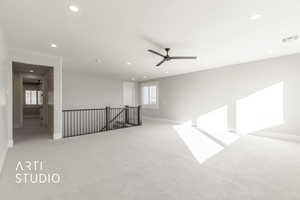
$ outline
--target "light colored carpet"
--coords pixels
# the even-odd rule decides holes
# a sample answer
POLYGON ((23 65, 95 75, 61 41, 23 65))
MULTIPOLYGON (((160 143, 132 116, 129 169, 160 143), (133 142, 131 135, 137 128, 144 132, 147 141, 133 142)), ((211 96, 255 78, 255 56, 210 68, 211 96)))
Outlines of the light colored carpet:
POLYGON ((37 118, 33 118, 29 119, 24 119, 22 128, 15 128, 14 131, 14 142, 18 147, 20 143, 26 143, 26 146, 28 141, 30 145, 33 141, 35 144, 35 140, 37 140, 37 142, 44 140, 51 139, 52 137, 49 131, 49 129, 43 126, 42 125, 42 121, 37 118))
POLYGON ((300 147, 299 143, 254 136, 244 136, 227 146, 210 155, 211 157, 200 163, 195 157, 195 153, 191 152, 190 144, 196 145, 202 154, 211 142, 205 142, 206 136, 197 137, 188 143, 181 136, 189 132, 179 134, 172 124, 148 121, 143 126, 124 129, 96 134, 53 141, 44 137, 34 140, 30 139, 17 143, 15 147, 9 150, 4 168, 0 178, 0 191, 1 199, 17 200, 83 200, 95 199, 114 200, 194 200, 251 200, 293 200, 300 199, 300 147), (63 181, 59 184, 15 184, 16 165, 19 160, 44 160, 44 172, 59 172, 63 181))

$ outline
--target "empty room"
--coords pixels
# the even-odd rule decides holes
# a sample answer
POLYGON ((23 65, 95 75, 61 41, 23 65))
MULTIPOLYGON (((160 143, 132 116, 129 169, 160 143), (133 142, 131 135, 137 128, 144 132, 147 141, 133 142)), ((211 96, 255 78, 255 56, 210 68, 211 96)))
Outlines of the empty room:
POLYGON ((174 1, 158 0, 118 0, 53 0, 49 1, 29 0, 0 0, 0 199, 11 200, 75 200, 79 199, 132 200, 242 200, 300 200, 300 25, 300 0, 245 0, 200 0, 174 1))

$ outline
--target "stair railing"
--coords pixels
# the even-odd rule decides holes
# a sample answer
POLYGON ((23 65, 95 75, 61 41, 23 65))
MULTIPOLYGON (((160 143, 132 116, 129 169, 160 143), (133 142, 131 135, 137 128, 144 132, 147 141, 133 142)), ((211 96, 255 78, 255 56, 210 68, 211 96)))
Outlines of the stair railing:
POLYGON ((122 108, 112 108, 108 107, 96 109, 81 109, 63 110, 63 137, 71 137, 75 136, 95 133, 122 128, 133 126, 137 126, 142 125, 141 112, 141 106, 131 107, 133 106, 126 106, 122 108))

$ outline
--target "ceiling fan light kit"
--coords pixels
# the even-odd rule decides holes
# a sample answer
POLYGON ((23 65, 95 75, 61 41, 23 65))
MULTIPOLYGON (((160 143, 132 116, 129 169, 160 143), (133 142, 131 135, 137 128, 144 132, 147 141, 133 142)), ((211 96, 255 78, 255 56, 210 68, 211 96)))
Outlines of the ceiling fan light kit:
POLYGON ((178 59, 197 59, 197 57, 195 56, 170 56, 169 54, 170 48, 165 48, 166 54, 167 55, 164 55, 156 51, 150 49, 148 50, 149 52, 159 56, 163 58, 164 59, 155 66, 158 67, 164 63, 164 62, 178 59))

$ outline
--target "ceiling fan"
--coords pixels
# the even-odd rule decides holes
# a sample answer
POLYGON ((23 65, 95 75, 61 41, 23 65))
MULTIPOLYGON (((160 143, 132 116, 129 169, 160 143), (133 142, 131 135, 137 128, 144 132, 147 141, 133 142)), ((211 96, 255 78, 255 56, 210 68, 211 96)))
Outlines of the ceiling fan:
POLYGON ((170 48, 165 48, 166 54, 167 55, 164 55, 153 50, 149 49, 148 51, 159 56, 163 58, 164 59, 155 66, 158 67, 162 64, 167 61, 169 61, 177 59, 197 59, 197 57, 193 56, 170 56, 169 54, 170 48))

